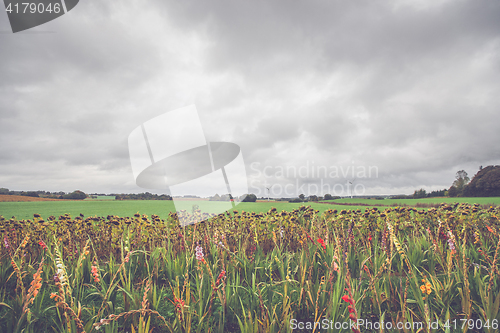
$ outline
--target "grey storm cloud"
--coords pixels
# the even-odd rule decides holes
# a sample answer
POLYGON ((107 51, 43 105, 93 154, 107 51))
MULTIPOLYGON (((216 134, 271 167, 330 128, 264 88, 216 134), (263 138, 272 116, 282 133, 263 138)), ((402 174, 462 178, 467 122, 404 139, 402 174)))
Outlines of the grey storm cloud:
MULTIPOLYGON (((264 182, 286 185, 317 184, 321 179, 310 174, 304 177, 278 172, 280 167, 296 170, 302 166, 336 168, 377 166, 378 175, 357 180, 371 194, 405 193, 423 187, 429 190, 449 187, 457 170, 464 169, 472 176, 480 165, 498 164, 500 159, 498 123, 500 119, 500 3, 493 1, 260 1, 171 1, 147 2, 81 2, 67 15, 23 33, 11 34, 6 13, 0 13, 0 186, 22 190, 42 189, 71 191, 77 188, 90 192, 139 192, 144 190, 135 185, 128 156, 127 137, 140 124, 165 112, 196 103, 207 140, 235 142, 241 147, 253 191, 263 193, 264 182), (266 166, 273 177, 266 177, 262 171, 266 166)), ((356 177, 351 175, 323 178, 330 186, 356 177)))

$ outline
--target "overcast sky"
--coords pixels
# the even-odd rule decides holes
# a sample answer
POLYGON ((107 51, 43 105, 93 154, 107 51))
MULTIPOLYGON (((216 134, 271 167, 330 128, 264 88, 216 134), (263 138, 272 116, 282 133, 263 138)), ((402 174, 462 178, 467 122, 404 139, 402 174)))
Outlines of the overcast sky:
POLYGON ((264 186, 275 185, 274 196, 291 196, 327 193, 314 187, 329 184, 332 194, 347 195, 347 181, 358 183, 357 194, 410 194, 421 187, 428 191, 450 187, 457 171, 464 169, 472 178, 481 165, 500 164, 500 2, 483 0, 305 1, 131 1, 94 1, 82 0, 72 11, 51 22, 20 33, 12 34, 6 12, 0 12, 0 186, 15 190, 82 191, 86 192, 125 193, 149 191, 136 185, 129 158, 128 135, 145 121, 175 109, 195 103, 208 141, 231 141, 241 147, 251 192, 264 195, 264 186))

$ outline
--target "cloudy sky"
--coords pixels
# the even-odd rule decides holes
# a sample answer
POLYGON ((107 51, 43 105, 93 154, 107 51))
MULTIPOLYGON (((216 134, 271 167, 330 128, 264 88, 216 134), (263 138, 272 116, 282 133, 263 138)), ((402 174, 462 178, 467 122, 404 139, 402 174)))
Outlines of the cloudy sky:
POLYGON ((264 195, 264 188, 273 185, 275 196, 291 196, 327 193, 347 195, 349 180, 356 185, 358 194, 411 194, 416 189, 436 190, 450 187, 457 171, 464 169, 472 177, 482 165, 500 164, 500 2, 482 0, 294 1, 90 1, 82 0, 71 12, 53 21, 26 31, 12 34, 6 12, 0 12, 0 186, 15 190, 83 191, 87 192, 126 193, 148 191, 136 185, 129 156, 128 137, 133 130, 154 117, 188 105, 196 105, 207 140, 233 142, 241 147, 251 192, 264 195))

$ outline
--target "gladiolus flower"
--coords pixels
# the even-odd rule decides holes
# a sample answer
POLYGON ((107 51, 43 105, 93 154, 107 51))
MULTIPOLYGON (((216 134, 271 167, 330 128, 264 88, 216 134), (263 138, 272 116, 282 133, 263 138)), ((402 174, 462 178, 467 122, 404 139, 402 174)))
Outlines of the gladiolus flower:
POLYGON ((204 259, 203 249, 202 247, 198 245, 196 248, 196 259, 199 260, 200 260, 204 259))
POLYGON ((322 246, 324 250, 326 250, 326 246, 323 239, 319 238, 317 240, 320 245, 322 246))
POLYGON ((342 300, 343 300, 351 305, 354 305, 354 300, 349 297, 348 295, 344 295, 343 297, 342 295, 342 300))
POLYGON ((91 270, 92 276, 93 274, 94 280, 95 282, 99 282, 100 281, 99 277, 98 268, 97 266, 92 266, 91 270))

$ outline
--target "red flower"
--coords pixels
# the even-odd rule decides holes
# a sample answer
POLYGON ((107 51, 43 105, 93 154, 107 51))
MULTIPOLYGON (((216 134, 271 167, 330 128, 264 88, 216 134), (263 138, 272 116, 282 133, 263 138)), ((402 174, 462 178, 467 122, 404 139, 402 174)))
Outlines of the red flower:
POLYGON ((324 250, 326 250, 326 246, 324 242, 321 238, 318 238, 317 240, 319 244, 323 247, 324 250))
POLYGON ((343 297, 342 295, 342 300, 343 300, 351 305, 354 305, 355 304, 354 300, 349 297, 348 295, 344 295, 343 297))

